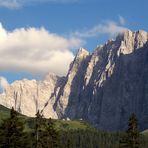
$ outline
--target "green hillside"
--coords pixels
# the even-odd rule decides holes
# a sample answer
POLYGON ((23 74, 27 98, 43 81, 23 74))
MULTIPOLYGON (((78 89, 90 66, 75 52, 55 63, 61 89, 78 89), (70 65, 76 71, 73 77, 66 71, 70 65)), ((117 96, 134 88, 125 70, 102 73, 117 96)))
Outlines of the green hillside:
MULTIPOLYGON (((89 124, 86 122, 82 120, 72 120, 74 121, 68 120, 53 120, 54 122, 55 130, 59 132, 60 139, 60 143, 61 143, 63 147, 61 148, 65 148, 69 147, 67 145, 71 144, 72 145, 68 148, 84 148, 82 147, 89 148, 119 148, 119 141, 123 134, 121 133, 115 133, 98 130, 94 128, 89 124)), ((27 138, 27 143, 31 146, 29 147, 34 148, 34 139, 32 136, 35 130, 36 121, 35 118, 31 118, 20 114, 18 116, 21 121, 23 122, 24 128, 24 132, 27 138)), ((1 105, 0 106, 0 124, 1 124, 3 120, 9 118, 10 114, 10 109, 8 109, 5 107, 1 105)), ((147 148, 148 146, 148 130, 145 131, 141 133, 141 144, 139 148, 147 148)), ((44 123, 45 122, 48 120, 44 119, 44 123)), ((46 129, 42 128, 43 131, 46 129)))
POLYGON ((0 121, 1 123, 2 119, 8 118, 10 113, 10 109, 7 108, 1 105, 0 106, 0 121))
MULTIPOLYGON (((80 129, 84 130, 89 129, 93 129, 92 126, 87 123, 88 122, 78 120, 70 121, 72 120, 67 121, 69 120, 53 120, 55 121, 55 125, 56 129, 61 130, 75 130, 80 129)), ((25 130, 28 131, 32 130, 32 129, 34 126, 34 118, 32 118, 22 115, 20 115, 20 117, 25 124, 25 130)), ((2 120, 8 118, 10 115, 10 109, 7 108, 1 105, 0 106, 0 122, 1 124, 2 120)))
POLYGON ((146 137, 148 138, 148 129, 144 131, 141 133, 146 137))

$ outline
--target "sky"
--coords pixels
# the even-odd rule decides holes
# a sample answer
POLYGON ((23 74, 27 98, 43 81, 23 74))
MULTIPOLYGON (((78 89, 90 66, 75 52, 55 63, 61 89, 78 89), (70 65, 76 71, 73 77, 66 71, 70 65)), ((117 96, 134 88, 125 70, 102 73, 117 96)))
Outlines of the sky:
POLYGON ((13 81, 25 78, 30 79, 34 78, 37 79, 43 79, 48 72, 54 73, 61 76, 66 75, 70 64, 79 48, 82 47, 86 49, 90 52, 94 51, 98 44, 103 44, 109 39, 114 37, 125 29, 138 30, 143 30, 148 31, 148 23, 147 18, 148 12, 147 8, 148 4, 148 0, 76 0, 0 0, 0 86, 4 87, 13 81))

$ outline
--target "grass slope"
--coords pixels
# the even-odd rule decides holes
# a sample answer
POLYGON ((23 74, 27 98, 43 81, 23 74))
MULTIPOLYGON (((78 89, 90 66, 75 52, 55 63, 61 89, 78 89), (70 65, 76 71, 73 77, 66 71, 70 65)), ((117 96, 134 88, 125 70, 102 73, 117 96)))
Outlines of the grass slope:
MULTIPOLYGON (((80 129, 84 130, 88 129, 92 129, 92 126, 90 125, 86 122, 82 120, 75 120, 71 121, 70 119, 70 121, 64 120, 53 120, 55 121, 55 125, 56 129, 61 130, 73 130, 80 129)), ((21 120, 25 123, 25 131, 29 131, 33 129, 35 123, 35 119, 33 118, 28 117, 23 115, 20 115, 21 120)), ((8 118, 10 115, 10 109, 7 108, 1 105, 0 106, 0 122, 1 124, 2 120, 8 118)))
POLYGON ((8 118, 10 115, 10 109, 7 108, 1 105, 0 106, 0 123, 1 123, 3 119, 8 118))
MULTIPOLYGON (((86 122, 82 120, 75 120, 71 121, 63 120, 54 120, 55 126, 55 127, 59 132, 61 136, 61 140, 63 145, 66 143, 68 143, 68 140, 72 141, 74 145, 74 148, 78 148, 77 144, 81 142, 81 147, 87 147, 89 148, 98 145, 102 148, 118 148, 120 138, 122 133, 115 133, 103 131, 95 129, 90 125, 86 122)), ((20 120, 25 123, 24 125, 25 127, 24 132, 29 135, 31 135, 32 134, 34 129, 35 129, 35 118, 31 118, 20 114, 19 115, 20 120)), ((0 122, 1 124, 2 120, 8 118, 10 115, 10 109, 8 109, 5 107, 1 105, 0 106, 0 122)), ((148 148, 148 130, 142 132, 143 138, 142 136, 143 141, 141 146, 139 147, 142 148, 148 148)), ((45 122, 47 121, 45 118, 45 122)))
POLYGON ((148 138, 148 129, 144 131, 141 133, 146 137, 148 138))

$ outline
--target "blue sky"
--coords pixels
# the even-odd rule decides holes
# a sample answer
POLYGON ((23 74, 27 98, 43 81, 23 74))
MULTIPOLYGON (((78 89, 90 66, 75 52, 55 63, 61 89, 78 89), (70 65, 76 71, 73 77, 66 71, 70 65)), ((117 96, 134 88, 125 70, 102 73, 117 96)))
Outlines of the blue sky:
MULTIPOLYGON (((56 44, 61 45, 57 47, 48 45, 44 48, 52 48, 52 54, 48 50, 47 54, 53 55, 65 53, 68 63, 64 61, 59 60, 59 63, 63 63, 61 67, 69 64, 74 55, 79 47, 82 46, 92 52, 98 44, 104 43, 108 39, 114 36, 120 29, 127 28, 133 30, 137 30, 142 29, 148 31, 147 11, 148 1, 146 0, 123 0, 125 1, 117 0, 41 0, 0 0, 0 12, 1 32, 5 32, 3 37, 7 38, 7 42, 10 42, 10 46, 6 48, 7 45, 3 44, 2 48, 11 52, 5 53, 6 59, 10 57, 12 59, 11 54, 20 50, 15 51, 14 47, 18 47, 23 49, 23 53, 29 47, 29 50, 25 52, 31 52, 32 48, 37 48, 32 42, 32 35, 36 36, 36 32, 40 33, 48 39, 57 39, 56 44), (26 40, 27 47, 21 42, 26 37, 31 38, 31 41, 26 40), (20 41, 18 46, 16 40, 22 36, 24 38, 20 41), (11 36, 18 38, 12 42, 11 36), (112 30, 111 26, 115 27, 118 31, 112 30), (24 28, 24 31, 23 31, 19 28, 24 28), (62 49, 57 49, 61 47, 62 45, 62 49), (61 44, 61 38, 63 41, 61 44), (12 44, 12 50, 10 50, 12 44), (56 52, 53 51, 54 48, 56 52)), ((14 54, 13 56, 13 60, 11 60, 7 63, 3 60, 1 61, 0 70, 0 75, 6 78, 10 83, 17 79, 28 78, 30 79, 34 77, 39 79, 44 76, 48 72, 44 70, 38 71, 40 65, 43 67, 41 63, 36 66, 35 73, 31 71, 32 67, 30 67, 23 61, 22 67, 17 64, 14 67, 11 62, 14 61, 14 54)), ((61 68, 60 71, 49 66, 49 70, 52 72, 63 75, 68 68, 64 69, 64 73, 61 68)), ((44 53, 36 55, 37 56, 45 54, 44 50, 42 51, 41 46, 39 51, 44 53)), ((45 43, 43 40, 39 46, 45 43)), ((46 65, 48 61, 50 66, 50 61, 52 60, 47 60, 46 65)), ((22 55, 22 50, 18 57, 22 55)), ((58 59, 58 55, 54 57, 58 59)), ((28 55, 28 53, 24 53, 23 54, 28 55)), ((39 39, 36 41, 39 42, 39 39)))

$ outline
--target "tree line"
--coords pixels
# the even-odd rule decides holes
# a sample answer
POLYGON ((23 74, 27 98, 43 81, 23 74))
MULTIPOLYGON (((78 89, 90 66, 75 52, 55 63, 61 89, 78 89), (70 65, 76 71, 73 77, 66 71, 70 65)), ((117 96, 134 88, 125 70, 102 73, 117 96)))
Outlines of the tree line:
POLYGON ((23 121, 19 116, 19 114, 12 108, 10 112, 10 117, 6 119, 5 118, 0 126, 0 148, 148 148, 148 143, 146 138, 140 134, 139 130, 138 129, 138 122, 135 114, 132 114, 130 118, 129 119, 128 128, 126 132, 120 133, 114 133, 102 131, 93 128, 72 130, 57 130, 55 127, 55 121, 50 118, 48 119, 43 118, 43 117, 39 110, 36 115, 35 119, 33 119, 34 124, 32 126, 32 130, 28 130, 28 132, 25 128, 26 124, 23 121))
POLYGON ((39 111, 37 112, 35 120, 35 125, 33 130, 29 132, 25 132, 25 125, 19 117, 18 113, 12 108, 10 114, 10 118, 3 120, 3 121, 0 127, 0 148, 58 148, 60 147, 59 136, 58 132, 54 129, 54 124, 51 118, 47 120, 43 118, 39 111))

